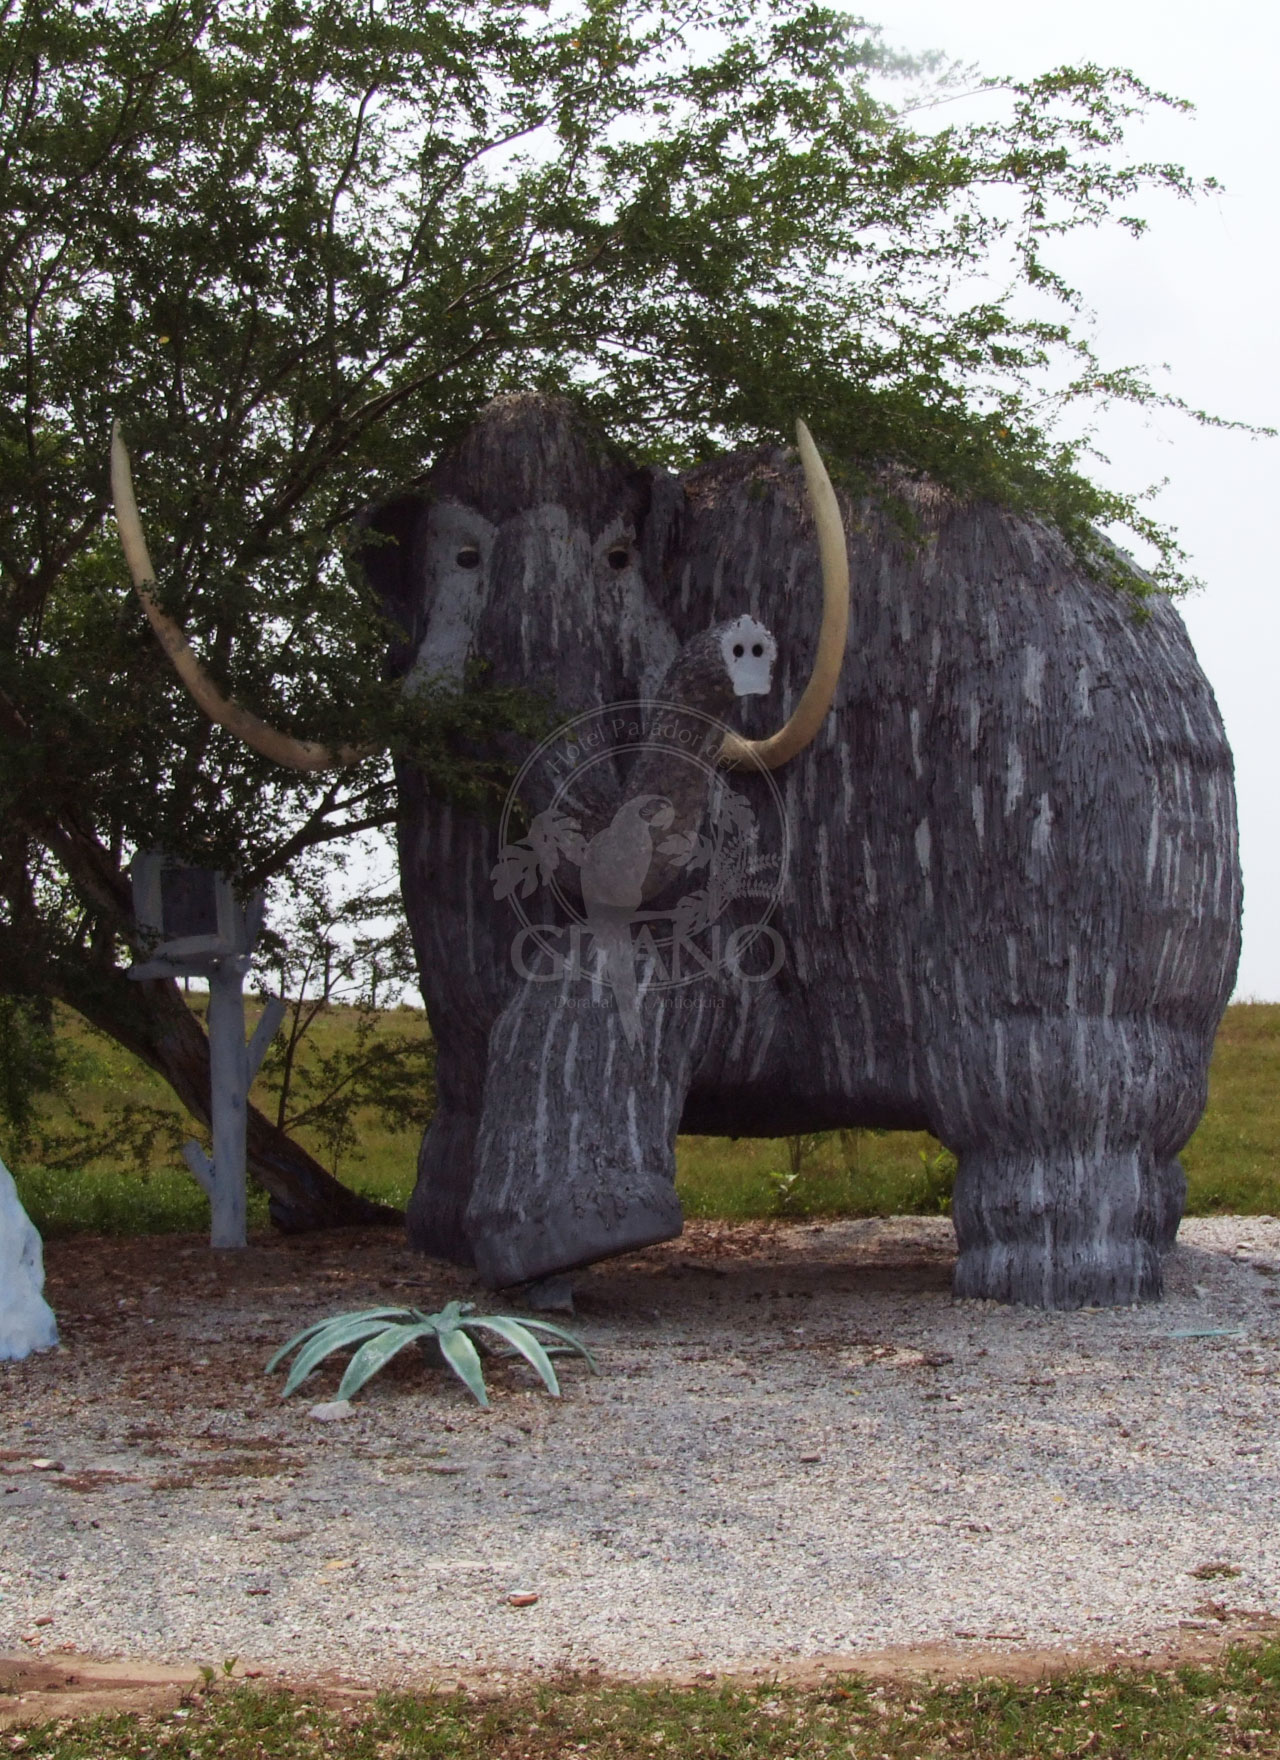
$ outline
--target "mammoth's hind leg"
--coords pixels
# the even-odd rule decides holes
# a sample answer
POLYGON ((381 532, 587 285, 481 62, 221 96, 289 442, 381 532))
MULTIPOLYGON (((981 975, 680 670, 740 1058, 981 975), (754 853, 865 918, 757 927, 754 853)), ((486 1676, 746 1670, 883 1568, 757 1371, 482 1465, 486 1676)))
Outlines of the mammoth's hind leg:
POLYGON ((952 1051, 952 1083, 938 1081, 939 1134, 957 1150, 959 1160, 952 1211, 959 1249, 955 1294, 1054 1308, 1117 1305, 1157 1299, 1162 1291, 1160 1256, 1173 1243, 1186 1191, 1175 1156, 1203 1108, 1206 1048, 1150 1019, 1023 1016, 997 1022, 952 1051))
POLYGON ((1181 1162, 1175 1155, 1157 1165, 1155 1173, 1154 1201, 1156 1210, 1155 1237, 1158 1250, 1163 1254, 1174 1249, 1177 1234, 1185 1209, 1187 1194, 1187 1178, 1181 1162))
POLYGON ((626 1032, 615 1001, 607 989, 596 1002, 529 984, 514 998, 492 1032, 482 1123, 476 1146, 477 1176, 465 1222, 476 1266, 486 1281, 497 1287, 537 1279, 678 1236, 684 1223, 674 1184, 674 1146, 692 1061, 678 1031, 661 1031, 662 1005, 651 998, 642 1004, 639 1042, 626 1032))
POLYGON ((1101 1153, 1071 1146, 1008 1142, 961 1150, 952 1207, 959 1252, 954 1279, 954 1294, 1055 1309, 1122 1305, 1159 1298, 1162 1288, 1158 1241, 1149 1217, 1152 1171, 1139 1148, 1101 1153))

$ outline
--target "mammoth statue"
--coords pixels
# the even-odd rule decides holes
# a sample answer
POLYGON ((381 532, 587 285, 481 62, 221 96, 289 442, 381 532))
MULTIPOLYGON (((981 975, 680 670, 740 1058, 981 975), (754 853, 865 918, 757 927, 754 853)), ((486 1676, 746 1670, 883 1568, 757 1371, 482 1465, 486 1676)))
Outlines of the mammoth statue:
MULTIPOLYGON (((408 1225, 416 1246, 467 1263, 496 1285, 535 1280, 679 1233, 673 1157, 676 1132, 771 1136, 843 1126, 929 1129, 955 1153, 956 1294, 1060 1308, 1157 1298, 1186 1190, 1177 1155, 1202 1114, 1210 1050, 1237 964, 1240 899, 1231 758, 1211 692, 1172 604, 1157 598, 1143 621, 1114 589, 1091 580, 1052 527, 988 504, 965 504, 926 480, 885 479, 914 517, 910 537, 880 496, 838 505, 813 448, 733 454, 680 476, 629 467, 568 405, 529 394, 495 402, 419 489, 370 510, 361 565, 402 634, 391 659, 407 690, 484 658, 496 680, 553 695, 564 722, 524 762, 500 824, 430 797, 411 762, 399 762, 401 884, 438 1051, 438 1111, 423 1143, 408 1225)), ((282 761, 315 768, 352 757, 287 739, 213 692, 179 633, 147 600, 156 629, 209 712, 282 761)), ((120 528, 143 599, 150 572, 118 447, 120 528)))

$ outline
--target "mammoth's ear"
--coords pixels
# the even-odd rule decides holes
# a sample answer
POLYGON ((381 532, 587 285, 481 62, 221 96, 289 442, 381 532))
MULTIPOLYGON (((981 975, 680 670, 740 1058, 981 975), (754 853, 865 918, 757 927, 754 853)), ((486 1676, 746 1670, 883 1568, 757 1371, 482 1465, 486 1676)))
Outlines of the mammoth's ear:
POLYGON ((419 548, 418 537, 429 510, 429 498, 420 491, 410 491, 362 510, 352 522, 351 563, 377 598, 384 614, 400 633, 393 641, 387 660, 392 677, 401 675, 411 663, 420 635, 425 609, 421 602, 420 583, 414 564, 419 548))

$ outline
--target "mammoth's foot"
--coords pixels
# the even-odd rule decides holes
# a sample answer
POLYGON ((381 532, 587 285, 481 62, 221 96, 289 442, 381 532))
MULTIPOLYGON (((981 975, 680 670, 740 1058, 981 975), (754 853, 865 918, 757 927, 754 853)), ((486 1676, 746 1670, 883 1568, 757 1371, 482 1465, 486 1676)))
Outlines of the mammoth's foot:
POLYGON ((953 1287, 957 1297, 982 1298, 1052 1309, 1123 1305, 1159 1299, 1162 1293, 1160 1253, 1170 1226, 1170 1201, 1174 1196, 1139 1150, 1102 1154, 1068 1150, 1054 1152, 1023 1148, 967 1151, 960 1158, 952 1211, 959 1249, 953 1287))
POLYGON ((540 1279, 521 1287, 516 1292, 522 1305, 536 1312, 572 1315, 575 1311, 573 1283, 570 1276, 562 1274, 540 1279))
MULTIPOLYGON (((575 993, 530 983, 516 994, 490 1035, 482 1116, 475 1146, 476 1176, 464 1223, 477 1270, 486 1282, 499 1287, 548 1279, 594 1262, 678 1237, 684 1219, 675 1190, 674 1145, 693 1057, 688 1037, 676 1031, 660 1032, 662 1007, 649 998, 639 1013, 645 1032, 633 1043, 617 1006, 569 1007, 575 993)), ((591 1001, 585 983, 578 1001, 591 1001)))
POLYGON ((547 1280, 599 1259, 638 1250, 679 1236, 684 1218, 671 1181, 660 1177, 644 1183, 617 1170, 612 1180, 607 1169, 588 1181, 575 1185, 566 1180, 562 1189, 550 1191, 534 1182, 508 1181, 474 1201, 466 1219, 476 1267, 483 1279, 493 1287, 547 1280))

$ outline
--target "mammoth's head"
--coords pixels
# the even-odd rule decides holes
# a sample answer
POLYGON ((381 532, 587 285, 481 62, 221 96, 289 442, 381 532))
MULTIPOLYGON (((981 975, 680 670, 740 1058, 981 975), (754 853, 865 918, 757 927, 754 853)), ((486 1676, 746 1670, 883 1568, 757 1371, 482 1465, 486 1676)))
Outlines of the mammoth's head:
MULTIPOLYGON (((400 634, 390 655, 393 670, 411 689, 433 679, 458 680, 471 659, 484 659, 495 682, 544 692, 569 711, 652 695, 677 659, 678 643, 654 585, 682 496, 679 482, 663 472, 631 468, 568 401, 524 394, 495 400, 417 490, 375 507, 360 523, 359 562, 400 634)), ((832 701, 844 650, 848 616, 848 565, 843 531, 832 487, 803 422, 799 445, 822 560, 823 604, 813 672, 785 726, 766 740, 725 739, 724 761, 780 766, 812 740, 832 701)), ((335 751, 281 734, 244 706, 219 694, 175 624, 161 611, 149 590, 154 580, 132 491, 127 455, 118 434, 113 437, 112 478, 122 542, 146 613, 184 681, 207 714, 277 762, 307 771, 353 763, 370 754, 352 747, 335 751)), ((718 651, 737 697, 768 691, 775 648, 762 626, 741 617, 718 651)))
POLYGON ((489 404, 456 447, 442 458, 419 490, 370 511, 364 520, 360 562, 394 622, 405 632, 391 662, 411 686, 435 678, 459 680, 469 660, 483 659, 497 682, 542 690, 570 710, 646 693, 675 655, 676 637, 647 589, 647 550, 657 473, 630 468, 567 400, 516 394, 489 404))
MULTIPOLYGON (((671 691, 670 671, 698 663, 718 671, 718 707, 728 710, 734 698, 768 693, 778 650, 770 632, 746 615, 710 631, 705 653, 680 649, 664 608, 672 583, 663 580, 684 511, 680 482, 663 471, 635 471, 565 401, 521 394, 493 402, 417 494, 389 503, 368 516, 364 566, 405 635, 392 663, 411 682, 459 676, 470 658, 483 657, 499 681, 544 689, 569 711, 671 691)), ((786 725, 767 740, 727 739, 725 761, 777 767, 810 742, 830 705, 844 652, 848 617, 848 573, 844 534, 833 491, 808 431, 799 424, 800 452, 817 532, 824 587, 812 675, 786 725)))

